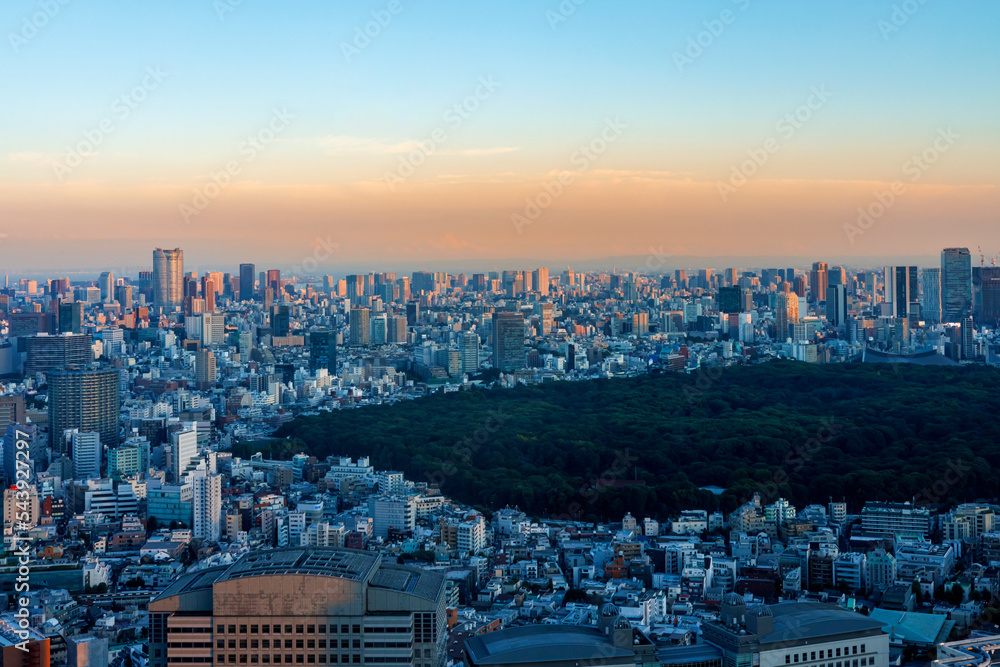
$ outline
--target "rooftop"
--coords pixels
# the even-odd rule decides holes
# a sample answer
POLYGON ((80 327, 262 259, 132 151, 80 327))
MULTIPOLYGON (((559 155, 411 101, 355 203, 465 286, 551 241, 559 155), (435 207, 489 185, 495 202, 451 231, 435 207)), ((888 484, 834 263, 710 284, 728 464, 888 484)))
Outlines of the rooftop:
POLYGON ((617 648, 597 629, 592 627, 561 625, 534 625, 511 628, 471 638, 466 643, 466 650, 475 665, 513 664, 540 665, 550 662, 586 661, 585 664, 600 665, 606 660, 617 663, 622 658, 632 658, 634 652, 617 648))

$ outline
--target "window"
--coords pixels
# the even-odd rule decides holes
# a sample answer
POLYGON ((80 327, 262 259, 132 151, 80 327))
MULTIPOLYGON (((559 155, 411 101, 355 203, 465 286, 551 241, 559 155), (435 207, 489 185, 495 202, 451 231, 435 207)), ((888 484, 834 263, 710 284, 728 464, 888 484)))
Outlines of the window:
POLYGON ((234 625, 229 625, 228 628, 228 633, 231 634, 235 634, 236 630, 236 626, 234 625))
POLYGON ((304 626, 302 625, 296 625, 296 634, 302 634, 304 631, 304 626))
POLYGON ((284 646, 287 650, 292 648, 292 640, 290 639, 286 639, 285 642, 284 646))
POLYGON ((356 634, 358 634, 361 632, 360 627, 360 625, 353 625, 352 628, 352 632, 356 634))
POLYGON ((292 626, 290 625, 286 625, 284 626, 285 628, 284 633, 287 634, 292 634, 292 626))
POLYGON ((820 650, 819 653, 819 659, 822 660, 824 659, 824 650, 820 650))
POLYGON ((318 631, 321 634, 325 634, 326 632, 326 625, 320 625, 318 631))
POLYGON ((321 663, 326 663, 327 656, 324 654, 320 654, 318 657, 318 662, 321 663))
POLYGON ((352 640, 352 648, 356 649, 361 647, 360 645, 360 641, 359 639, 356 639, 352 640))
POLYGON ((793 660, 793 662, 798 663, 799 661, 799 654, 795 654, 793 660))
POLYGON ((259 641, 256 639, 251 639, 250 642, 250 648, 253 649, 258 649, 259 641))
POLYGON ((242 634, 246 634, 247 632, 247 625, 240 625, 240 630, 238 631, 242 634))
POLYGON ((221 654, 218 654, 217 657, 217 662, 220 663, 224 663, 225 659, 225 655, 221 654))
POLYGON ((248 658, 247 654, 241 654, 240 657, 240 664, 247 663, 248 659, 248 658))
POLYGON ((863 653, 867 652, 866 651, 865 644, 861 644, 860 647, 860 651, 863 653))
POLYGON ((326 647, 326 641, 325 639, 321 639, 319 640, 318 641, 318 648, 323 649, 327 648, 326 647))
POLYGON ((856 645, 852 647, 852 654, 857 655, 858 651, 858 647, 856 645))
POLYGON ((813 661, 817 660, 816 659, 816 652, 812 650, 810 659, 813 661))
POLYGON ((224 625, 217 625, 217 634, 224 634, 224 625))
POLYGON ((315 632, 315 626, 313 625, 308 625, 307 628, 307 633, 310 634, 314 634, 315 632))
POLYGON ((296 655, 296 663, 304 663, 304 656, 300 654, 298 655, 296 655))
POLYGON ((841 648, 837 647, 839 648, 836 648, 836 657, 841 657, 841 648))
POLYGON ((263 639, 262 642, 262 648, 267 649, 271 648, 270 647, 270 640, 268 639, 263 639))
POLYGON ((218 639, 216 643, 216 648, 223 649, 225 648, 225 641, 222 639, 218 639))
POLYGON ((228 642, 228 646, 231 650, 236 648, 236 640, 231 638, 228 642))
POLYGON ((791 658, 790 654, 786 654, 785 659, 785 664, 790 664, 791 662, 791 658))
POLYGON ((306 647, 311 649, 315 648, 315 640, 311 639, 308 639, 306 643, 306 647))
POLYGON ((340 626, 340 633, 343 634, 347 634, 349 631, 349 626, 345 624, 340 626))
POLYGON ((270 625, 263 625, 262 628, 262 633, 265 634, 270 634, 270 625))
POLYGON ((251 634, 258 634, 259 626, 255 625, 250 625, 250 630, 251 634))
POLYGON ((274 625, 273 632, 275 634, 281 634, 281 626, 279 625, 274 625))
POLYGON ((244 649, 248 648, 247 647, 247 640, 245 639, 240 639, 239 642, 239 648, 244 649))
POLYGON ((300 639, 297 639, 295 643, 296 648, 300 649, 304 648, 304 640, 300 639))
POLYGON ((256 654, 252 654, 250 657, 250 662, 255 664, 259 662, 259 656, 256 654))

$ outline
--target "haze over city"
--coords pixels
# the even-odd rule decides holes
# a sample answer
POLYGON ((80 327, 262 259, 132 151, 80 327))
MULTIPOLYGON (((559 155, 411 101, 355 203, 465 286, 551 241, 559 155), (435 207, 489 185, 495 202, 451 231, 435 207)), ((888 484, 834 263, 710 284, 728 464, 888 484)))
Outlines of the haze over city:
POLYGON ((983 246, 989 254, 1000 252, 996 236, 1000 141, 997 119, 998 7, 991 3, 915 2, 896 15, 892 3, 715 2, 711 3, 493 3, 426 5, 304 2, 277 14, 270 4, 227 1, 88 6, 59 2, 43 22, 36 2, 6 2, 0 16, 7 37, 0 80, 13 100, 0 113, 9 130, 0 141, 0 259, 13 270, 36 266, 93 269, 134 264, 150 245, 186 245, 190 262, 233 264, 266 249, 269 261, 291 266, 320 239, 331 237, 340 245, 340 260, 386 270, 391 262, 469 262, 535 258, 562 261, 641 255, 663 244, 674 255, 715 256, 932 256, 944 245, 983 246), (895 181, 905 182, 906 191, 860 237, 844 230, 895 181), (574 181, 527 227, 511 222, 564 170, 574 181), (240 171, 195 215, 184 216, 182 205, 190 205, 235 160, 240 171), (602 152, 581 160, 579 150, 599 139, 610 121, 621 125, 602 152), (917 168, 911 160, 933 150, 941 130, 955 137, 932 162, 917 168), (742 165, 770 139, 776 148, 759 167, 742 165), (751 172, 745 184, 720 195, 720 188, 751 172))

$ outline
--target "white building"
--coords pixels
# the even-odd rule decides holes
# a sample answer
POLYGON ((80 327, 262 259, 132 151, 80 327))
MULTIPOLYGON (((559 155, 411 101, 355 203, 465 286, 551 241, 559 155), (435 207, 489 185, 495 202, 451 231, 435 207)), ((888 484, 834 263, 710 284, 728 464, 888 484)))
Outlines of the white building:
POLYGON ((171 452, 172 458, 171 462, 172 466, 173 481, 177 483, 181 482, 187 471, 189 466, 197 455, 197 433, 194 428, 172 433, 172 448, 171 452))
POLYGON ((212 541, 217 541, 221 539, 223 518, 222 513, 221 486, 222 476, 218 474, 211 475, 204 471, 197 471, 191 474, 191 481, 193 489, 193 533, 195 538, 212 541))
POLYGON ((101 473, 103 448, 100 438, 100 434, 96 432, 81 432, 76 429, 65 431, 71 447, 74 479, 100 479, 101 473))

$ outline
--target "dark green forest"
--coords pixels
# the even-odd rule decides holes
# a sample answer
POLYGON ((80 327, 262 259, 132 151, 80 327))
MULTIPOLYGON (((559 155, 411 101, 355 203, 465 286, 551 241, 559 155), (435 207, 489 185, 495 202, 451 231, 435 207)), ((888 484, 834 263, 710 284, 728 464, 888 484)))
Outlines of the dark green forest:
POLYGON ((403 470, 409 479, 434 482, 459 501, 489 509, 516 505, 530 514, 559 517, 618 518, 629 510, 633 515, 663 517, 685 507, 730 510, 759 492, 766 503, 782 495, 798 506, 847 498, 851 512, 865 499, 914 500, 919 504, 947 504, 997 496, 1000 459, 1000 372, 986 367, 932 367, 868 364, 811 365, 793 362, 773 362, 757 366, 633 378, 554 383, 509 389, 480 389, 435 395, 401 404, 367 407, 298 418, 280 428, 277 441, 237 445, 233 453, 244 457, 257 450, 279 459, 304 451, 324 459, 327 455, 370 456, 375 467, 403 470), (698 488, 709 484, 726 489, 720 496, 698 488))

